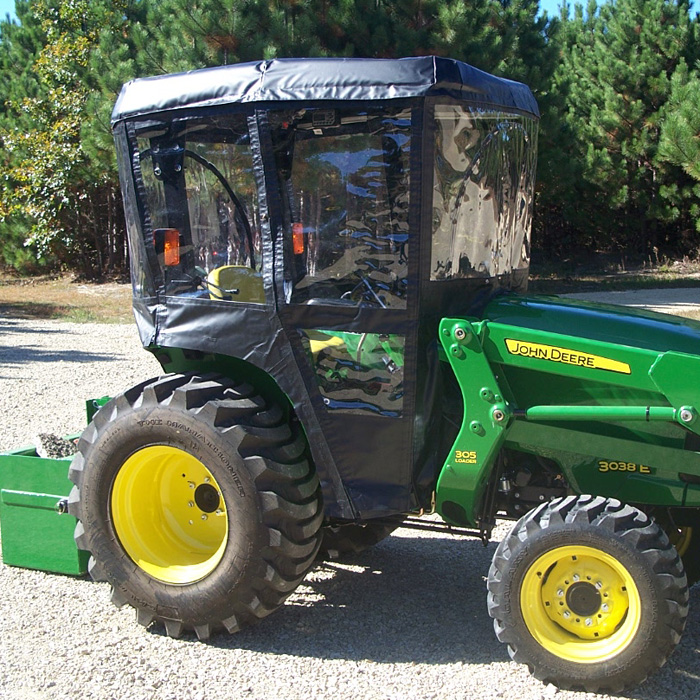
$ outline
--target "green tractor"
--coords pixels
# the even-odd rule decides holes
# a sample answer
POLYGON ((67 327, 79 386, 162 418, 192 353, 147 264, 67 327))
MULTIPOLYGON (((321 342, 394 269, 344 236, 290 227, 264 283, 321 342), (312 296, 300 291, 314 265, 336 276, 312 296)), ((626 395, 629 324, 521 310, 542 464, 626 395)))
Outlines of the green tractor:
POLYGON ((397 527, 436 528, 488 539, 498 518, 516 522, 496 551, 488 577, 488 607, 499 640, 541 680, 566 688, 614 691, 637 684, 664 663, 682 636, 688 610, 688 586, 700 578, 700 324, 661 314, 526 295, 539 108, 528 88, 445 58, 420 57, 400 60, 273 60, 133 81, 125 86, 112 114, 129 237, 134 309, 141 340, 163 367, 163 376, 130 388, 100 409, 82 436, 69 476, 74 485, 67 508, 77 519, 76 544, 91 553, 90 574, 111 584, 114 603, 132 605, 141 624, 160 623, 172 637, 192 630, 201 640, 218 630, 235 632, 264 618, 284 603, 319 557, 333 557, 370 547, 397 527))

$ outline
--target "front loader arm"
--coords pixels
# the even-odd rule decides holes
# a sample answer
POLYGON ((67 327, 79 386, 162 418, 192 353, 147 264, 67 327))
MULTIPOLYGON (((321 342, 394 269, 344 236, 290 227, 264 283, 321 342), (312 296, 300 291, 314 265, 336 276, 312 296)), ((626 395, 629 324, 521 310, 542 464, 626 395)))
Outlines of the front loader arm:
POLYGON ((456 439, 439 476, 436 489, 436 508, 446 521, 461 525, 481 525, 478 511, 486 485, 507 432, 507 426, 512 416, 512 409, 505 400, 502 392, 483 347, 481 338, 486 322, 471 322, 460 319, 443 319, 439 329, 440 341, 460 387, 464 406, 463 421, 456 439))

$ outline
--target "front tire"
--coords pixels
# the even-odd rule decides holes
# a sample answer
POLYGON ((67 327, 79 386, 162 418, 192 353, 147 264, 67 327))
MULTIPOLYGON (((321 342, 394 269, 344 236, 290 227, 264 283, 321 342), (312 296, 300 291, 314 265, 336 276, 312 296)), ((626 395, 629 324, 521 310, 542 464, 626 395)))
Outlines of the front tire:
POLYGON ((319 546, 322 515, 319 481, 306 457, 306 443, 298 427, 286 421, 282 407, 266 404, 249 385, 235 383, 219 376, 202 377, 191 375, 169 375, 140 385, 113 399, 100 410, 82 436, 69 475, 75 485, 68 502, 71 513, 77 517, 76 540, 79 548, 92 552, 89 567, 92 578, 112 584, 114 603, 134 606, 140 623, 161 622, 170 636, 179 636, 184 630, 194 630, 202 640, 221 627, 232 633, 261 619, 279 607, 301 581, 312 564, 319 546))
POLYGON ((671 542, 678 552, 684 567, 689 587, 700 581, 700 516, 697 510, 674 509, 657 516, 657 520, 667 534, 671 542))
POLYGON ((663 665, 679 641, 688 613, 688 588, 680 559, 662 529, 641 511, 612 499, 585 496, 556 499, 526 514, 498 546, 488 575, 488 607, 499 640, 507 644, 512 659, 527 664, 534 676, 561 688, 614 693, 638 684, 663 665))

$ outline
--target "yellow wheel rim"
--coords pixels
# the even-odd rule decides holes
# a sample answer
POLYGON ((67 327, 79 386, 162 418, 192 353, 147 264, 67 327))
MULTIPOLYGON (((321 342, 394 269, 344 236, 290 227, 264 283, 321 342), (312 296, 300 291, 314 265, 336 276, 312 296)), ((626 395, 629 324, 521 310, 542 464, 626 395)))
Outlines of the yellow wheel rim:
POLYGON ((150 446, 137 451, 122 465, 113 484, 111 498, 112 519, 117 536, 128 555, 142 570, 155 579, 172 584, 189 584, 201 580, 212 572, 221 561, 228 538, 228 519, 220 487, 209 470, 196 458, 180 449, 167 446, 150 446))
POLYGON ((585 546, 564 546, 549 551, 538 558, 525 574, 520 593, 520 606, 524 621, 530 633, 541 646, 559 658, 578 663, 597 663, 613 658, 629 646, 639 629, 641 621, 641 600, 636 584, 627 569, 615 558, 596 548, 585 546))

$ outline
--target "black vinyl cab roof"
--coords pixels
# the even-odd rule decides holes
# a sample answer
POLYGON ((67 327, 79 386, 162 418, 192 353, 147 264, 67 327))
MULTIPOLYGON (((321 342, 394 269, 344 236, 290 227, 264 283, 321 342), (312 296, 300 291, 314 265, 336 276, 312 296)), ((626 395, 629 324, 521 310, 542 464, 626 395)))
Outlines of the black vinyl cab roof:
POLYGON ((175 74, 132 80, 123 86, 112 115, 112 124, 128 119, 166 111, 212 107, 235 103, 276 103, 283 102, 384 100, 433 96, 448 96, 467 101, 478 107, 514 110, 536 117, 540 116, 537 104, 529 88, 524 84, 493 76, 457 60, 431 56, 397 59, 345 59, 341 58, 279 59, 223 66, 175 74))

